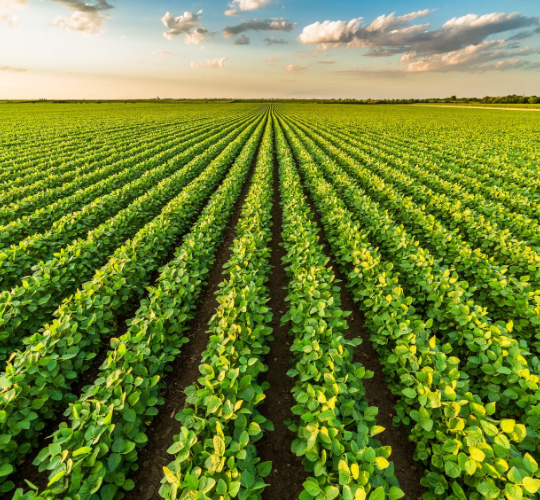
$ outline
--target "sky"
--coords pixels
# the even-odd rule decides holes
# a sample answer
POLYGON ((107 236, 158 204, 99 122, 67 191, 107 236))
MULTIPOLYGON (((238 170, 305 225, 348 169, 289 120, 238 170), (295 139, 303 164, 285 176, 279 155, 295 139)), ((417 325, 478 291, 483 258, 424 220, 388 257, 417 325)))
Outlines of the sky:
POLYGON ((320 0, 200 0, 196 2, 169 0, 0 0, 0 99, 104 99, 163 98, 406 98, 501 95, 511 94, 540 95, 540 0, 444 0, 379 1, 350 0, 329 2, 320 0))

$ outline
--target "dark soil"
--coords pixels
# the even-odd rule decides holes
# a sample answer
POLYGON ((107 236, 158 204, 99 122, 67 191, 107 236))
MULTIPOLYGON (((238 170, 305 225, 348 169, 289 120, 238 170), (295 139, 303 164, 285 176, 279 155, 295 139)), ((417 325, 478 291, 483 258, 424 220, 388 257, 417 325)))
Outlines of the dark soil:
POLYGON ((180 424, 175 418, 176 414, 184 408, 185 400, 184 390, 196 381, 199 375, 199 367, 202 355, 208 344, 207 326, 218 306, 216 295, 220 284, 223 280, 223 265, 231 258, 231 246, 236 235, 236 228, 244 202, 250 187, 257 156, 255 155, 248 178, 237 201, 223 241, 217 252, 217 257, 210 274, 207 284, 202 291, 199 299, 200 303, 196 310, 195 317, 186 336, 190 339, 182 348, 182 352, 172 364, 172 369, 163 380, 167 387, 161 395, 165 401, 146 432, 149 438, 145 447, 140 450, 137 462, 140 466, 138 471, 134 472, 129 476, 135 481, 135 488, 124 496, 125 500, 162 500, 158 493, 163 475, 163 468, 174 458, 166 452, 173 442, 173 436, 179 432, 180 424))
MULTIPOLYGON (((352 295, 345 286, 341 286, 341 301, 343 310, 352 311, 352 315, 347 318, 349 329, 344 336, 348 339, 361 338, 363 343, 355 348, 353 358, 355 362, 360 362, 366 369, 374 372, 374 377, 362 380, 366 391, 366 399, 370 406, 378 407, 377 424, 387 429, 376 437, 385 446, 391 446, 392 450, 391 459, 394 463, 396 476, 399 481, 401 489, 406 493, 405 500, 419 500, 427 490, 421 486, 420 481, 424 475, 424 466, 419 462, 414 461, 415 444, 409 441, 405 426, 395 427, 393 423, 394 409, 396 398, 388 388, 379 358, 370 340, 368 331, 364 327, 365 319, 354 302, 352 295)), ((318 227, 326 256, 331 256, 331 252, 325 236, 320 219, 312 204, 310 202, 318 227)), ((344 284, 347 280, 340 269, 331 260, 330 265, 334 271, 336 278, 344 284)))
POLYGON ((287 307, 285 300, 288 281, 282 261, 285 251, 281 245, 282 209, 279 203, 279 188, 278 163, 274 157, 274 196, 272 214, 272 234, 270 262, 273 270, 268 282, 270 293, 269 306, 273 313, 272 327, 274 340, 271 344, 269 353, 265 361, 269 369, 260 377, 261 381, 267 380, 270 385, 259 411, 273 422, 276 430, 266 434, 257 444, 257 450, 261 461, 272 461, 272 473, 265 479, 269 486, 263 491, 262 500, 295 500, 303 489, 302 484, 308 477, 302 464, 302 459, 292 453, 291 448, 295 435, 284 423, 287 418, 294 418, 290 408, 296 403, 291 393, 295 381, 286 374, 291 367, 291 355, 290 350, 291 340, 288 336, 288 326, 280 324, 287 307))
MULTIPOLYGON (((383 446, 391 446, 392 452, 390 459, 394 462, 396 476, 407 500, 419 500, 427 490, 420 483, 425 471, 423 464, 413 460, 415 449, 415 444, 409 441, 407 431, 404 426, 395 427, 393 423, 394 409, 396 398, 388 388, 378 355, 371 343, 368 331, 364 328, 365 319, 357 307, 351 294, 345 286, 341 286, 340 298, 343 310, 352 311, 348 319, 349 329, 344 336, 349 339, 361 338, 363 343, 355 348, 353 358, 355 362, 360 362, 366 369, 374 372, 374 376, 370 379, 363 379, 368 405, 378 407, 377 424, 383 426, 386 430, 377 437, 383 446)), ((319 215, 307 192, 305 192, 319 231, 320 239, 324 252, 330 259, 329 264, 338 280, 345 284, 346 279, 338 265, 333 262, 332 255, 319 215)))
MULTIPOLYGON (((148 297, 149 292, 147 286, 142 295, 133 297, 117 311, 115 322, 117 327, 111 335, 103 339, 97 350, 97 355, 92 360, 89 368, 79 376, 77 380, 72 384, 70 393, 78 399, 83 393, 84 388, 95 381, 100 371, 101 366, 106 359, 109 351, 110 340, 114 337, 119 337, 125 334, 129 328, 131 320, 139 307, 142 300, 148 297)), ((38 439, 38 444, 17 468, 14 474, 9 479, 14 482, 16 488, 28 488, 26 480, 37 486, 40 491, 46 488, 48 481, 48 471, 40 473, 37 466, 32 465, 34 460, 42 449, 52 442, 51 437, 61 422, 69 422, 69 418, 63 414, 70 404, 65 400, 60 402, 56 420, 52 420, 47 422, 38 439)), ((162 266, 173 259, 177 248, 182 245, 185 235, 191 230, 191 224, 186 230, 182 232, 171 246, 161 265, 150 273, 149 281, 150 285, 155 284, 161 273, 162 266)), ((193 224, 198 219, 212 194, 212 192, 206 201, 193 218, 193 224)), ((239 214, 239 209, 236 205, 234 215, 239 214)), ((245 195, 246 186, 250 183, 246 182, 242 195, 245 195)), ((195 368, 198 375, 198 362, 195 368)), ((190 343, 183 349, 189 349, 190 343)), ((217 185, 213 192, 219 189, 217 185)), ((249 173, 250 179, 253 170, 249 173)), ((220 250, 219 256, 224 252, 220 250)), ((169 445, 172 444, 172 436, 169 445)))

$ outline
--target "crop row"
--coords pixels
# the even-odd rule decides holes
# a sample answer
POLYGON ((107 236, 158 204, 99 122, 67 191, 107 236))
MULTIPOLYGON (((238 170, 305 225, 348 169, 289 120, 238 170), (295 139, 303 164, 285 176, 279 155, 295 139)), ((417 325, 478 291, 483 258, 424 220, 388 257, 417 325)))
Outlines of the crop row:
POLYGON ((50 499, 66 495, 87 498, 99 490, 102 499, 113 498, 117 491, 131 489, 134 483, 125 477, 136 468, 137 450, 148 440, 145 431, 148 422, 158 412, 163 384, 162 379, 188 339, 185 335, 194 316, 197 300, 207 279, 236 201, 245 182, 265 124, 261 122, 240 153, 225 180, 214 194, 172 259, 162 270, 155 286, 151 288, 148 298, 137 311, 126 334, 111 341, 111 349, 95 382, 87 387, 79 400, 71 404, 67 412, 69 423, 61 426, 55 433, 51 444, 40 452, 35 461, 41 471, 49 471, 49 488, 41 493, 28 492, 24 498, 36 497, 50 499))
POLYGON ((191 223, 205 201, 216 188, 241 149, 262 119, 258 117, 227 145, 202 173, 165 206, 160 215, 144 226, 133 238, 117 249, 105 265, 56 311, 54 321, 45 326, 44 331, 35 333, 25 341, 25 351, 15 353, 7 364, 0 394, 0 431, 4 437, 0 444, 0 466, 15 466, 37 443, 37 438, 46 421, 54 418, 59 409, 58 401, 68 402, 77 398, 69 391, 75 379, 90 366, 104 339, 113 335, 117 328, 116 316, 128 306, 129 302, 140 297, 151 279, 152 272, 158 269, 174 244, 191 223))
POLYGON ((263 478, 270 473, 270 462, 260 463, 254 443, 262 437, 263 431, 272 429, 271 423, 256 410, 264 398, 264 391, 269 384, 258 382, 258 375, 267 369, 263 359, 269 350, 267 343, 272 330, 269 326, 272 316, 268 307, 268 281, 270 249, 268 245, 271 235, 272 183, 272 126, 268 119, 258 156, 251 186, 240 216, 231 250, 232 255, 224 266, 226 278, 220 285, 217 295, 218 307, 209 324, 209 343, 202 356, 197 383, 187 387, 185 408, 175 416, 182 426, 168 451, 174 455, 174 461, 164 468, 165 476, 160 493, 166 498, 206 498, 220 497, 224 500, 232 498, 260 500, 265 484, 263 478))
POLYGON ((368 227, 364 229, 333 188, 319 173, 312 157, 284 124, 295 155, 311 195, 320 213, 335 256, 346 272, 349 286, 367 319, 366 324, 378 349, 393 391, 400 398, 397 408, 397 421, 407 425, 411 439, 417 443, 416 459, 423 460, 429 471, 424 484, 431 489, 433 497, 462 498, 474 491, 494 498, 506 493, 512 498, 535 495, 540 485, 536 475, 538 467, 532 456, 519 450, 519 444, 526 438, 527 428, 511 419, 498 420, 490 416, 496 412, 496 402, 486 403, 470 389, 468 377, 459 370, 459 358, 448 356, 448 346, 432 335, 433 319, 424 320, 416 312, 413 298, 405 294, 397 274, 392 273, 393 262, 384 261, 379 252, 368 242, 375 232, 368 227))
POLYGON ((9 355, 13 349, 19 347, 21 339, 37 331, 45 322, 49 321, 63 299, 78 288, 83 282, 91 278, 95 271, 108 260, 110 254, 125 241, 158 215, 166 204, 177 196, 185 186, 203 172, 209 162, 217 157, 230 141, 239 134, 239 129, 235 128, 229 132, 220 132, 217 137, 211 137, 186 152, 179 163, 184 166, 178 169, 124 209, 88 234, 87 238, 77 240, 61 250, 54 258, 37 266, 35 273, 10 291, 1 293, 0 319, 3 323, 0 327, 0 336, 2 359, 9 355))
POLYGON ((89 174, 96 166, 103 165, 104 160, 121 159, 121 154, 142 142, 148 147, 149 142, 169 136, 173 133, 179 134, 184 128, 176 124, 168 127, 139 128, 134 130, 127 129, 124 133, 110 139, 111 144, 102 147, 97 146, 86 155, 79 150, 73 161, 66 161, 58 168, 43 168, 43 165, 38 165, 32 173, 21 171, 14 172, 13 179, 2 183, 2 194, 0 198, 0 204, 14 204, 27 197, 48 189, 54 188, 73 181, 78 177, 89 174))
POLYGON ((41 261, 46 262, 53 258, 54 254, 78 238, 85 236, 87 232, 99 226, 125 208, 140 196, 144 195, 158 182, 170 176, 179 170, 191 159, 204 152, 205 147, 234 130, 239 124, 235 123, 221 129, 219 133, 208 130, 193 133, 186 137, 186 141, 163 153, 159 153, 139 163, 127 168, 115 176, 106 179, 101 189, 106 193, 87 204, 79 211, 70 213, 53 223, 52 227, 44 233, 37 233, 0 253, 0 276, 2 276, 2 288, 6 289, 15 285, 30 274, 33 266, 41 261))
MULTIPOLYGON (((104 159, 101 167, 96 163, 93 171, 88 177, 75 181, 76 187, 72 186, 66 190, 64 188, 47 190, 38 195, 28 197, 17 204, 4 207, 2 221, 4 228, 2 239, 6 244, 10 244, 27 235, 36 232, 36 225, 43 227, 68 213, 81 208, 92 199, 105 193, 104 186, 109 177, 120 174, 125 170, 139 162, 146 160, 158 153, 166 154, 167 149, 172 148, 172 152, 181 147, 178 143, 178 137, 173 133, 168 132, 163 135, 164 143, 153 142, 153 147, 148 148, 148 144, 140 144, 131 151, 131 155, 128 159, 123 155, 116 156, 116 160, 104 159), (30 216, 21 219, 22 215, 30 216)), ((211 126, 207 125, 200 129, 211 134, 215 129, 211 126)), ((196 134, 199 129, 195 129, 190 135, 196 134)))
MULTIPOLYGON (((350 147, 335 136, 323 139, 327 134, 319 130, 316 135, 305 127, 301 127, 303 134, 332 157, 334 161, 342 167, 347 174, 358 182, 357 191, 360 195, 363 190, 389 210, 398 221, 406 226, 408 231, 424 245, 454 273, 467 280, 467 294, 487 309, 490 317, 496 321, 507 321, 512 317, 514 326, 514 335, 533 341, 530 346, 536 354, 540 352, 537 342, 533 338, 536 334, 539 325, 540 297, 529 283, 506 273, 506 269, 496 264, 479 249, 473 247, 455 230, 450 230, 412 201, 410 197, 404 197, 380 177, 346 154, 350 147)), ((397 174, 392 172, 386 178, 395 178, 397 174)), ((385 171, 385 166, 379 164, 379 171, 385 171)))
POLYGON ((282 131, 278 127, 276 145, 280 166, 280 184, 283 212, 283 230, 284 246, 287 252, 284 261, 289 280, 287 300, 290 306, 282 321, 288 322, 294 340, 291 349, 295 365, 287 374, 295 379, 293 394, 297 404, 291 409, 298 418, 289 428, 297 434, 291 450, 303 459, 304 466, 309 475, 299 500, 342 498, 346 500, 366 498, 395 500, 405 495, 399 488, 392 463, 388 461, 391 451, 390 447, 384 447, 373 437, 385 430, 376 424, 377 408, 368 406, 362 379, 373 376, 359 363, 352 363, 352 347, 359 345, 360 339, 346 340, 343 335, 348 326, 345 318, 350 314, 340 308, 339 288, 320 244, 317 227, 313 222, 287 142, 282 131))

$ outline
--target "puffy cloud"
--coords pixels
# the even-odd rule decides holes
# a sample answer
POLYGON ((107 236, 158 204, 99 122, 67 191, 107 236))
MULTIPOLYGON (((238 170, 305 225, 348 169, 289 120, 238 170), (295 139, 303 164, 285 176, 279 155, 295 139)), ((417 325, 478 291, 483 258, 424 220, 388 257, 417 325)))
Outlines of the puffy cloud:
POLYGON ((172 53, 168 51, 161 49, 151 52, 153 53, 151 54, 158 55, 164 55, 168 56, 173 54, 172 53))
POLYGON ((281 18, 270 18, 268 19, 257 19, 242 21, 239 25, 223 28, 223 34, 224 38, 231 38, 243 32, 252 30, 259 31, 282 31, 289 32, 293 30, 297 23, 289 23, 287 19, 281 18))
POLYGON ((233 0, 230 6, 232 9, 236 9, 242 11, 249 11, 256 10, 261 8, 266 7, 270 4, 271 0, 233 0))
POLYGON ((414 51, 418 53, 429 54, 442 53, 460 50, 471 45, 481 44, 487 37, 500 33, 519 29, 540 24, 537 17, 522 16, 518 13, 493 13, 480 16, 473 14, 451 19, 438 29, 429 31, 429 24, 410 24, 415 20, 429 15, 429 9, 398 16, 394 14, 380 16, 369 24, 363 24, 363 18, 356 18, 349 21, 330 21, 318 22, 305 27, 298 40, 307 45, 317 45, 323 49, 344 46, 348 48, 366 48, 370 50, 366 55, 383 56, 414 51))
POLYGON ((83 12, 96 12, 115 8, 105 0, 98 0, 93 4, 89 3, 85 1, 77 0, 52 0, 56 2, 60 3, 73 10, 83 12))
POLYGON ((93 35, 98 34, 103 32, 102 28, 107 18, 100 13, 113 8, 106 0, 96 0, 94 4, 79 0, 53 0, 57 3, 65 5, 66 7, 75 11, 71 15, 58 17, 52 21, 52 25, 71 31, 78 31, 86 34, 93 35))
POLYGON ((269 63, 274 62, 280 59, 280 55, 275 55, 277 56, 272 56, 266 59, 266 62, 269 63))
POLYGON ((242 35, 236 39, 234 43, 236 45, 249 45, 250 43, 250 38, 245 35, 242 35))
POLYGON ((0 12, 0 25, 4 23, 8 25, 9 27, 14 29, 19 27, 18 21, 18 17, 17 15, 13 15, 7 12, 0 12))
POLYGON ((102 28, 105 22, 105 18, 95 11, 75 11, 70 16, 58 17, 51 22, 51 25, 56 26, 71 31, 79 31, 91 35, 95 35, 103 32, 102 28))
POLYGON ((298 39, 302 43, 308 45, 318 44, 326 46, 329 45, 335 45, 348 44, 354 41, 360 28, 362 18, 357 18, 349 21, 331 21, 317 22, 304 28, 298 39))
POLYGON ((518 62, 521 67, 525 66, 526 61, 516 59, 516 57, 529 55, 537 51, 530 47, 526 47, 518 49, 508 49, 504 40, 494 40, 492 41, 487 41, 477 45, 470 45, 462 49, 442 54, 433 54, 420 57, 414 52, 408 53, 401 57, 400 62, 407 63, 406 70, 409 72, 419 72, 434 71, 438 72, 459 71, 486 71, 492 69, 507 69, 513 66, 515 68, 518 62), (498 60, 498 64, 485 64, 493 60, 498 60))
POLYGON ((191 68, 195 69, 207 67, 210 68, 222 68, 224 67, 224 63, 228 58, 224 57, 223 58, 207 59, 207 61, 206 62, 194 63, 196 62, 191 62, 191 68))
POLYGON ((0 0, 0 9, 13 9, 23 7, 27 5, 27 0, 0 0))
POLYGON ((224 11, 224 15, 227 16, 238 16, 239 14, 237 10, 233 9, 229 10, 224 11))
POLYGON ((190 12, 185 12, 182 16, 174 17, 176 16, 168 11, 161 19, 164 25, 168 30, 162 35, 167 39, 171 40, 177 36, 184 35, 184 40, 186 44, 193 44, 197 45, 202 41, 206 39, 209 34, 208 30, 202 27, 200 20, 202 16, 202 9, 196 13, 190 12))
POLYGON ((16 68, 8 66, 0 66, 0 71, 7 72, 13 72, 17 73, 26 72, 27 70, 28 69, 16 68))
POLYGON ((277 39, 276 37, 272 36, 264 39, 265 42, 268 46, 273 45, 278 45, 289 44, 289 42, 287 40, 283 39, 277 39))
POLYGON ((326 65, 331 64, 335 64, 335 61, 333 60, 322 60, 317 62, 319 63, 317 64, 324 64, 326 65))
POLYGON ((301 71, 306 69, 306 65, 290 64, 285 66, 284 65, 284 70, 288 72, 292 72, 301 71))
POLYGON ((525 68, 531 68, 533 65, 536 69, 538 66, 538 64, 533 64, 528 61, 521 59, 512 59, 510 60, 497 62, 493 67, 493 69, 502 71, 514 69, 525 68))
POLYGON ((19 27, 18 20, 18 16, 14 13, 22 8, 26 7, 27 3, 27 0, 0 0, 0 25, 5 24, 9 27, 15 29, 19 27))

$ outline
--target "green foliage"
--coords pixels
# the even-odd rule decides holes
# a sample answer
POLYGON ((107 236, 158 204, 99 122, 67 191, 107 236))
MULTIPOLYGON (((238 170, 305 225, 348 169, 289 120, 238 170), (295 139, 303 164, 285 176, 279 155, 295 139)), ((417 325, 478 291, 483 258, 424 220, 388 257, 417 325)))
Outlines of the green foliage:
MULTIPOLYGON (((85 283, 82 288, 59 308, 54 322, 47 325, 44 332, 36 333, 26 341, 26 349, 13 355, 6 369, 6 385, 0 392, 0 413, 4 417, 0 423, 0 431, 3 435, 10 436, 10 440, 0 444, 0 464, 7 463, 15 464, 31 450, 46 420, 53 418, 56 414, 58 401, 71 401, 75 398, 69 391, 74 378, 88 368, 100 345, 100 339, 112 335, 116 328, 115 315, 122 311, 129 300, 142 294, 149 282, 152 270, 158 269, 165 258, 171 246, 190 225, 205 201, 219 184, 227 170, 263 116, 259 116, 227 146, 221 141, 209 149, 220 148, 220 152, 212 163, 176 197, 166 206, 158 216, 140 230, 135 237, 117 250, 107 264, 97 271, 92 280, 85 283)), ((201 163, 207 158, 204 154, 194 160, 201 163)))
MULTIPOLYGON (((383 261, 379 250, 370 245, 369 239, 373 237, 374 229, 363 229, 338 195, 336 190, 319 175, 310 154, 285 124, 284 127, 322 220, 335 255, 346 274, 350 288, 368 320, 366 324, 370 330, 391 381, 390 387, 400 399, 397 408, 396 422, 401 422, 408 426, 411 439, 417 443, 415 459, 424 461, 429 470, 424 483, 430 489, 432 497, 463 498, 463 492, 477 492, 484 496, 502 496, 510 486, 524 496, 530 496, 538 480, 536 472, 526 467, 527 455, 518 449, 529 431, 524 424, 509 425, 490 416, 497 412, 495 403, 485 404, 477 394, 471 393, 467 373, 460 371, 460 359, 447 354, 452 349, 430 333, 435 321, 422 319, 416 312, 413 298, 404 294, 399 275, 393 272, 394 265, 383 261), (525 476, 531 485, 530 492, 522 481, 525 476), (526 472, 516 475, 513 469, 526 472)), ((376 230, 391 238, 391 225, 376 230)), ((496 341, 495 331, 489 330, 496 341)), ((393 251, 400 251, 396 244, 393 251)), ((363 199, 365 207, 368 200, 363 199)))
POLYGON ((269 242, 271 237, 272 181, 273 160, 272 153, 272 126, 268 120, 259 152, 250 190, 242 211, 229 261, 225 264, 226 280, 221 283, 217 297, 219 305, 209 324, 209 344, 203 355, 199 369, 201 376, 196 383, 186 389, 186 408, 175 417, 183 425, 169 451, 176 459, 164 469, 165 475, 160 493, 166 499, 186 498, 259 500, 265 485, 264 478, 271 472, 271 462, 260 463, 254 443, 262 437, 264 430, 273 430, 273 424, 257 411, 257 407, 263 400, 268 384, 258 382, 258 375, 268 369, 263 360, 269 349, 267 342, 273 330, 268 326, 273 316, 268 307, 268 289, 265 284, 271 269, 269 242))
POLYGON ((343 336, 348 326, 345 318, 350 314, 340 308, 340 295, 332 270, 327 267, 328 259, 322 251, 316 226, 313 222, 282 131, 277 127, 278 154, 280 165, 280 182, 283 211, 283 229, 284 247, 287 251, 284 262, 290 280, 287 299, 290 308, 282 320, 288 322, 294 339, 291 349, 295 364, 287 374, 295 379, 293 394, 297 404, 291 409, 299 418, 288 424, 297 436, 292 445, 292 452, 303 458, 304 467, 311 476, 304 484, 302 499, 365 498, 401 498, 405 494, 399 489, 392 462, 388 461, 391 449, 383 446, 374 437, 385 429, 376 424, 377 408, 367 405, 362 378, 373 376, 361 364, 352 362, 352 347, 360 343, 359 339, 348 341, 343 336))

